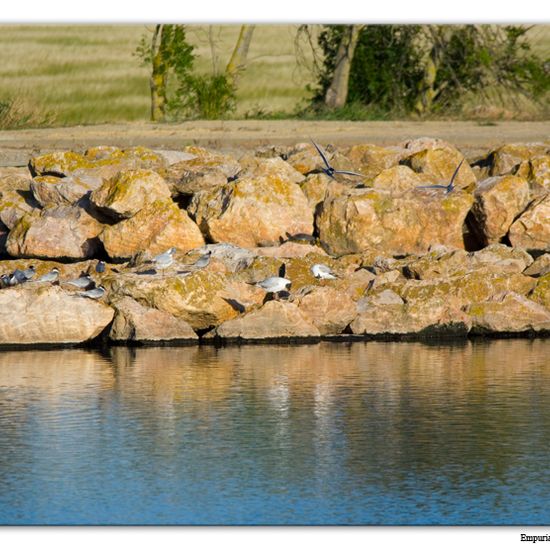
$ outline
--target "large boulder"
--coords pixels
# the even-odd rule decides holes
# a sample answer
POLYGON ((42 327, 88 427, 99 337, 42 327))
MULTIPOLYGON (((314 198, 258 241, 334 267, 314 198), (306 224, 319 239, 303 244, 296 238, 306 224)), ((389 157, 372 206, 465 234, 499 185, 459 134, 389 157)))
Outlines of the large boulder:
POLYGON ((547 195, 533 202, 529 207, 510 227, 508 236, 512 245, 531 251, 535 251, 550 252, 550 194, 547 195))
POLYGON ((358 144, 351 147, 344 152, 350 164, 346 167, 341 168, 354 171, 362 174, 364 177, 363 182, 372 182, 374 178, 382 172, 395 166, 399 163, 403 152, 402 148, 398 147, 384 147, 373 144, 358 144))
POLYGON ((342 333, 355 317, 357 313, 355 303, 348 294, 339 290, 327 286, 314 288, 303 296, 299 296, 294 302, 299 307, 300 311, 310 322, 316 326, 321 335, 334 335, 342 333))
POLYGON ((152 170, 142 170, 122 171, 114 177, 104 182, 102 186, 92 192, 89 201, 101 211, 115 219, 130 218, 146 206, 156 201, 170 200, 171 196, 170 189, 162 177, 152 170))
POLYGON ((260 308, 237 318, 225 322, 217 328, 212 336, 225 339, 238 340, 255 340, 313 338, 318 338, 320 334, 316 326, 302 314, 297 305, 291 303, 276 301, 269 301, 260 308))
POLYGON ((33 195, 37 202, 43 207, 76 205, 80 201, 89 195, 99 184, 98 180, 84 177, 70 176, 61 178, 54 176, 37 176, 31 182, 30 187, 33 195))
POLYGON ((150 255, 160 254, 169 248, 174 247, 183 252, 202 246, 204 242, 201 232, 185 211, 179 209, 177 205, 171 200, 158 200, 148 204, 133 216, 114 225, 105 227, 100 237, 107 253, 113 259, 127 259, 139 253, 146 253, 150 255))
POLYGON ((529 204, 530 197, 529 184, 526 180, 517 176, 509 175, 505 176, 497 176, 486 179, 479 183, 474 192, 475 202, 472 208, 473 223, 472 227, 482 244, 497 243, 505 236, 514 220, 529 204))
POLYGON ((351 329, 354 334, 361 334, 376 337, 396 335, 435 336, 447 335, 452 336, 466 335, 469 331, 471 326, 470 318, 455 306, 446 304, 444 300, 431 300, 422 304, 414 303, 400 303, 396 300, 383 302, 364 299, 358 305, 359 313, 351 325, 351 329))
POLYGON ((10 229, 14 227, 18 220, 26 214, 36 211, 40 208, 40 204, 35 200, 30 189, 31 181, 31 177, 26 170, 0 168, 0 222, 10 229))
POLYGON ((66 259, 83 259, 93 257, 99 249, 99 242, 98 237, 104 226, 87 213, 84 209, 72 206, 56 206, 58 207, 47 208, 37 213, 27 214, 18 221, 9 234, 6 245, 7 250, 11 256, 18 257, 53 258, 66 259))
POLYGON ((550 332, 550 311, 543 306, 523 296, 513 292, 507 292, 488 301, 470 304, 465 310, 472 320, 472 334, 495 333, 550 332))
POLYGON ((195 330, 203 330, 220 324, 238 315, 243 309, 261 303, 265 293, 261 290, 241 282, 229 281, 224 274, 202 270, 183 276, 175 274, 166 277, 157 275, 145 275, 126 273, 112 278, 104 284, 110 288, 112 298, 129 296, 144 306, 166 312, 185 321, 195 330))
POLYGON ((456 192, 447 195, 414 193, 406 197, 401 197, 377 190, 355 190, 345 195, 327 198, 319 208, 316 218, 316 225, 319 230, 319 238, 330 254, 337 255, 362 252, 368 250, 377 250, 387 255, 394 255, 424 253, 435 243, 464 248, 463 235, 464 221, 474 199, 466 193, 456 192))
POLYGON ((398 165, 382 170, 372 181, 371 186, 376 189, 385 190, 394 194, 402 194, 423 185, 429 185, 438 183, 435 177, 430 175, 418 174, 406 165, 398 165))
POLYGON ((521 163, 516 170, 515 175, 522 177, 528 180, 531 186, 532 195, 536 196, 545 192, 550 191, 550 154, 546 154, 532 157, 528 160, 521 163))
POLYGON ((4 321, 0 325, 0 344, 26 344, 30 345, 45 344, 65 344, 85 342, 98 336, 110 323, 114 314, 114 309, 100 302, 86 298, 74 293, 69 293, 56 286, 28 283, 0 291, 0 315, 4 321))
POLYGON ((533 290, 529 296, 530 299, 540 304, 549 309, 550 309, 550 274, 545 274, 538 279, 535 286, 533 290))
POLYGON ((113 300, 110 304, 115 308, 116 312, 109 335, 110 339, 114 341, 125 341, 148 342, 179 340, 197 340, 198 336, 187 322, 169 313, 153 308, 144 306, 132 298, 126 296, 121 298, 113 300))
POLYGON ((488 159, 490 166, 490 176, 510 174, 524 161, 527 161, 533 157, 546 154, 549 148, 548 145, 541 143, 529 143, 527 144, 506 144, 496 149, 489 154, 488 159))
POLYGON ((289 163, 278 157, 272 158, 263 158, 251 156, 246 156, 238 160, 242 168, 239 174, 240 179, 252 177, 269 176, 273 176, 295 183, 299 183, 305 180, 305 176, 301 173, 292 167, 289 163))
POLYGON ((305 233, 310 235, 313 231, 313 212, 299 186, 291 181, 273 176, 245 178, 212 190, 197 193, 193 198, 189 211, 203 232, 212 242, 228 242, 242 247, 271 246, 277 244, 289 234, 305 233))

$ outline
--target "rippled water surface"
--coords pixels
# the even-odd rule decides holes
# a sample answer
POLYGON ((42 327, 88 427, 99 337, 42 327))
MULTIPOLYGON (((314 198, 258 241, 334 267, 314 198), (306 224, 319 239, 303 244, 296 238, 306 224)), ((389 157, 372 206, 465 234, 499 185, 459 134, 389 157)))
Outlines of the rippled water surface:
POLYGON ((308 346, 272 346, 153 348, 113 348, 103 353, 87 350, 0 352, 0 524, 549 524, 548 489, 550 481, 550 340, 504 340, 443 345, 416 343, 325 343, 308 346))

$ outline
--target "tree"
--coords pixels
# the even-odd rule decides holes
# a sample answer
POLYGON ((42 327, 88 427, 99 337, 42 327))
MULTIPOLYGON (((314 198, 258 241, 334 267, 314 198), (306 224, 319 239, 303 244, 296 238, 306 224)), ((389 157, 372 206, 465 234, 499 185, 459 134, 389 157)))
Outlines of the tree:
POLYGON ((247 58, 253 33, 256 25, 242 25, 238 38, 229 61, 226 67, 225 72, 227 78, 236 88, 237 81, 240 74, 246 67, 247 58))
POLYGON ((186 41, 185 29, 183 25, 159 24, 155 26, 150 42, 147 36, 143 36, 135 53, 142 58, 144 64, 149 65, 151 69, 150 83, 151 97, 151 121, 157 121, 165 120, 168 101, 168 85, 170 76, 174 75, 180 83, 188 77, 193 66, 194 58, 194 47, 186 41))
POLYGON ((334 63, 334 70, 332 80, 325 94, 325 103, 328 108, 336 108, 343 107, 347 101, 349 77, 354 54, 361 29, 364 25, 350 25, 345 27, 342 31, 334 63))

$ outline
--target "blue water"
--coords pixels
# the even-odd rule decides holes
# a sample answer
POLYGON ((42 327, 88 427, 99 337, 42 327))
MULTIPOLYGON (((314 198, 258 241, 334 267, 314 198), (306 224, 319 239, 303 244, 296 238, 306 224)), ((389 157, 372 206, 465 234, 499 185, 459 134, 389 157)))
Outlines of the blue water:
POLYGON ((113 349, 103 353, 87 350, 0 352, 0 524, 215 524, 550 524, 547 492, 550 481, 550 340, 505 340, 468 342, 450 346, 415 343, 327 343, 304 346, 269 346, 113 349))

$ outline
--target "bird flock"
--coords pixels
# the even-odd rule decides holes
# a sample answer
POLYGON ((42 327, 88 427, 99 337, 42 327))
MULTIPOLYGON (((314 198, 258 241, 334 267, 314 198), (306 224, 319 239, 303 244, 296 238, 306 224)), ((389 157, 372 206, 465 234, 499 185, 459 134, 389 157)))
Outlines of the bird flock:
MULTIPOLYGON (((55 268, 35 280, 36 270, 32 265, 25 269, 15 269, 12 273, 0 275, 0 289, 23 284, 33 280, 33 282, 59 284, 59 269, 55 268)), ((102 285, 97 286, 89 272, 83 273, 77 278, 65 281, 63 283, 80 289, 79 295, 83 297, 97 300, 103 297, 106 291, 102 285)), ((272 276, 258 282, 252 283, 274 297, 279 297, 280 293, 288 290, 293 282, 284 276, 285 267, 283 263, 283 273, 278 276, 272 276)), ((148 263, 153 265, 154 269, 146 271, 135 271, 140 275, 147 275, 154 274, 158 271, 165 272, 174 262, 175 247, 171 247, 164 252, 152 258, 148 263)), ((325 153, 318 144, 311 140, 312 143, 323 161, 322 171, 333 180, 337 174, 360 177, 365 175, 352 171, 335 169, 329 162, 325 153)), ((203 254, 192 264, 187 265, 184 270, 177 271, 178 275, 186 276, 198 270, 206 268, 209 264, 212 254, 211 250, 203 254)), ((328 265, 322 264, 316 264, 311 267, 311 274, 318 280, 333 280, 339 278, 328 265)), ((449 194, 455 189, 454 182, 464 160, 463 158, 455 170, 448 185, 438 184, 417 186, 416 189, 426 189, 443 190, 445 195, 449 194)), ((101 260, 96 263, 95 269, 96 273, 104 273, 106 264, 101 260)))

